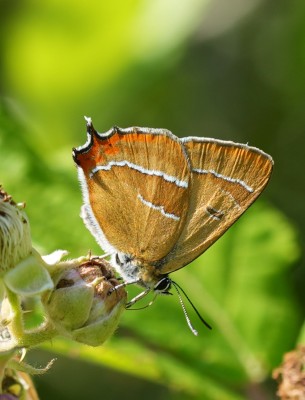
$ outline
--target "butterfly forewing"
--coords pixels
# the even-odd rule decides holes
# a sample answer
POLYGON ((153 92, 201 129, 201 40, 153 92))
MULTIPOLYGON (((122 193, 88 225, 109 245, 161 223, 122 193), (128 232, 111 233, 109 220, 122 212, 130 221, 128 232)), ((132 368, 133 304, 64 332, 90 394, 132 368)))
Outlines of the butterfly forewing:
POLYGON ((266 186, 271 174, 273 162, 270 156, 255 148, 230 142, 220 141, 213 139, 185 138, 181 140, 187 151, 191 164, 192 171, 191 186, 191 196, 188 213, 183 230, 174 248, 167 258, 167 262, 162 269, 162 273, 168 273, 186 265, 199 256, 221 236, 242 214, 255 200, 266 186))
POLYGON ((95 228, 97 224, 111 246, 118 251, 131 255, 140 260, 150 262, 159 260, 168 254, 178 239, 185 223, 189 200, 189 180, 191 175, 190 166, 184 146, 169 131, 140 128, 114 129, 103 135, 96 134, 91 125, 91 138, 88 146, 75 150, 75 160, 80 168, 80 176, 86 180, 87 192, 84 196, 87 209, 94 226, 91 230, 94 234, 99 235, 95 228))

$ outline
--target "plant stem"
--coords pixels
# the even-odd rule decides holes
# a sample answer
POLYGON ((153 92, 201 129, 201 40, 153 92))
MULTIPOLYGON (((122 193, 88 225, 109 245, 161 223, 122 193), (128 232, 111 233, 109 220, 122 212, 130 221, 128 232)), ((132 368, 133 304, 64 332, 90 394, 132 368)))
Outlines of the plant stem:
POLYGON ((7 297, 10 304, 11 310, 11 315, 10 317, 11 321, 9 325, 9 328, 11 336, 18 342, 19 338, 21 338, 24 332, 23 321, 23 314, 21 306, 21 302, 19 296, 18 296, 7 288, 6 291, 7 297))
POLYGON ((36 346, 40 344, 45 341, 50 340, 56 335, 58 334, 58 332, 54 326, 54 325, 49 322, 45 322, 37 328, 33 329, 29 331, 25 331, 22 336, 21 340, 18 341, 18 346, 20 347, 24 347, 26 348, 36 346))
POLYGON ((35 346, 46 340, 50 340, 58 333, 54 326, 50 321, 46 321, 35 329, 27 330, 24 329, 23 318, 23 311, 21 306, 21 302, 19 296, 7 289, 7 297, 10 304, 11 310, 10 322, 7 327, 9 331, 11 338, 6 341, 0 342, 0 352, 5 352, 14 349, 23 348, 27 348, 35 346))

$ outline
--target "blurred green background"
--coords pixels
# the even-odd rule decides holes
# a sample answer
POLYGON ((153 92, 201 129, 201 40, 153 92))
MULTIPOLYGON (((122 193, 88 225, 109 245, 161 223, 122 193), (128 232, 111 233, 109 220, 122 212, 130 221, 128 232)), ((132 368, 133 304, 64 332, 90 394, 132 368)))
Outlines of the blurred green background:
POLYGON ((0 181, 15 200, 26 202, 35 247, 45 255, 58 248, 68 249, 73 257, 83 255, 90 249, 97 255, 101 252, 79 217, 81 195, 70 149, 86 142, 84 115, 91 116, 98 131, 104 132, 114 125, 125 127, 134 125, 167 128, 179 136, 206 136, 250 144, 263 149, 274 157, 275 167, 271 182, 261 198, 210 250, 191 265, 174 274, 174 279, 183 287, 213 328, 211 332, 201 325, 190 309, 190 318, 201 334, 195 338, 188 329, 177 296, 158 298, 153 306, 143 311, 125 312, 116 334, 102 347, 94 349, 59 339, 29 353, 28 360, 38 368, 55 355, 59 359, 48 373, 35 379, 42 400, 96 398, 197 399, 212 400, 275 399, 276 385, 270 378, 272 370, 281 362, 283 354, 305 340, 304 317, 304 282, 305 190, 305 2, 294 0, 118 0, 111 1, 0 0, 0 181))

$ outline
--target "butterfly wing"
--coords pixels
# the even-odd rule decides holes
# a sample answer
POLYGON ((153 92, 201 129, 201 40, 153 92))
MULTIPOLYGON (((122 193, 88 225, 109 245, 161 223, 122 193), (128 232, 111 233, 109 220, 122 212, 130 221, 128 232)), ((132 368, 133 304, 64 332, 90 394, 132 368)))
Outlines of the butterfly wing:
POLYGON ((185 138, 181 140, 185 147, 191 163, 192 172, 191 183, 191 196, 188 213, 183 230, 174 249, 167 257, 167 261, 162 269, 162 273, 168 273, 183 267, 199 256, 210 246, 239 218, 261 193, 269 180, 273 166, 273 162, 271 157, 258 149, 244 145, 212 139, 200 138, 185 138))
POLYGON ((79 168, 79 176, 82 184, 85 205, 83 211, 87 225, 103 249, 107 251, 118 251, 131 255, 140 260, 148 262, 159 260, 169 252, 177 241, 185 222, 188 208, 189 191, 190 167, 185 148, 177 138, 168 131, 144 128, 130 128, 126 129, 114 128, 105 134, 97 134, 89 120, 87 125, 88 133, 88 142, 82 147, 74 150, 74 159, 79 168))

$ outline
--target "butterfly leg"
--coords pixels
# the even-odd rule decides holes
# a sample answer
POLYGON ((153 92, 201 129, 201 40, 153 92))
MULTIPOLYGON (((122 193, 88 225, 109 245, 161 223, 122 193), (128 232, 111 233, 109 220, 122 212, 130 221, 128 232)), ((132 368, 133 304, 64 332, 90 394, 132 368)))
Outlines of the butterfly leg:
POLYGON ((132 299, 126 304, 126 309, 130 308, 131 307, 137 302, 148 294, 151 290, 152 289, 148 288, 147 289, 143 291, 136 296, 132 299))
MULTIPOLYGON (((139 283, 139 279, 137 279, 135 280, 126 282, 120 283, 122 284, 117 285, 111 289, 110 289, 108 294, 110 295, 113 292, 123 287, 127 287, 126 286, 131 284, 135 284, 139 283)), ((119 278, 117 279, 121 279, 123 278, 119 278)))

